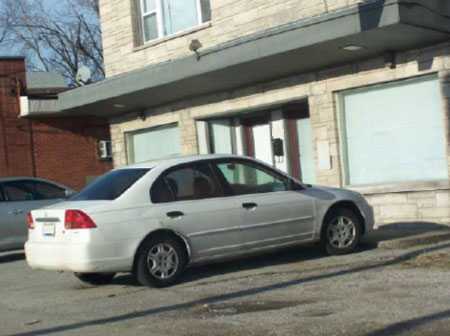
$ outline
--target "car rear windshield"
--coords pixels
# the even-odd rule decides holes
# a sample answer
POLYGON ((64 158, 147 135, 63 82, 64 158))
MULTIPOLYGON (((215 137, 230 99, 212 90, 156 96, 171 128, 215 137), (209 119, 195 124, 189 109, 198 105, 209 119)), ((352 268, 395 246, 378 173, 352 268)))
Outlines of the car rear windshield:
POLYGON ((95 200, 114 200, 120 196, 136 182, 147 173, 150 169, 121 169, 112 171, 96 179, 79 193, 74 196, 70 199, 76 201, 95 200))

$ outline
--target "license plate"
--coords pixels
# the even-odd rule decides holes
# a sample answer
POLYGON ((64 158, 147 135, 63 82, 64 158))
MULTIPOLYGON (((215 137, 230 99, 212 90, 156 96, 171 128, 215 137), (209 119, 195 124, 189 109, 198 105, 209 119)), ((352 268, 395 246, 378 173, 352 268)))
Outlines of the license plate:
POLYGON ((46 236, 54 236, 55 234, 55 224, 53 223, 44 223, 42 229, 43 235, 46 236))

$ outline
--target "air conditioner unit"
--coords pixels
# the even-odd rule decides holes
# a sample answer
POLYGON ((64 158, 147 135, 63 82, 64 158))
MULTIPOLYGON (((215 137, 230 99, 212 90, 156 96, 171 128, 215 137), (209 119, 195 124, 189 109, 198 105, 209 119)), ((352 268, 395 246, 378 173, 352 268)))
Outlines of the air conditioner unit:
POLYGON ((98 154, 100 159, 104 159, 104 160, 113 158, 112 157, 112 150, 111 141, 104 140, 100 140, 98 143, 98 154))

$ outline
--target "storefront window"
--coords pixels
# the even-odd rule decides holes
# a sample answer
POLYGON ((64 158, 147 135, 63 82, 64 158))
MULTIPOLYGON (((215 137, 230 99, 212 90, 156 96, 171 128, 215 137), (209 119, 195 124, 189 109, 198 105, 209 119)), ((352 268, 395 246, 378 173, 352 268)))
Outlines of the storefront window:
POLYGON ((342 136, 346 161, 347 184, 352 185, 361 185, 398 182, 436 180, 448 179, 448 167, 444 126, 444 118, 442 110, 439 81, 435 76, 423 78, 348 92, 342 94, 342 136))
POLYGON ((175 123, 167 126, 158 127, 139 131, 128 134, 127 138, 128 158, 129 163, 136 163, 154 160, 170 156, 180 155, 181 151, 181 144, 179 128, 175 123))

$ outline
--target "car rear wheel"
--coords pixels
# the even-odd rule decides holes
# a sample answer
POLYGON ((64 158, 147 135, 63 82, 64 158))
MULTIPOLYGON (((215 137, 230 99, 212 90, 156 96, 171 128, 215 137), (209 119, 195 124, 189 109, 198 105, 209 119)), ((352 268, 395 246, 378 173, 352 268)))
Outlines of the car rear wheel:
POLYGON ((114 273, 74 273, 75 276, 81 281, 88 284, 93 285, 99 286, 100 285, 105 285, 111 283, 113 279, 116 274, 114 273))
POLYGON ((322 244, 328 254, 333 255, 342 255, 351 253, 355 251, 360 241, 362 225, 360 218, 352 210, 341 208, 332 211, 325 219, 321 238, 322 244))
POLYGON ((137 280, 141 285, 160 288, 170 286, 176 283, 179 279, 187 263, 188 258, 185 247, 178 240, 169 236, 150 239, 143 243, 137 256, 137 261, 135 271, 135 275, 137 280))

